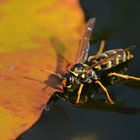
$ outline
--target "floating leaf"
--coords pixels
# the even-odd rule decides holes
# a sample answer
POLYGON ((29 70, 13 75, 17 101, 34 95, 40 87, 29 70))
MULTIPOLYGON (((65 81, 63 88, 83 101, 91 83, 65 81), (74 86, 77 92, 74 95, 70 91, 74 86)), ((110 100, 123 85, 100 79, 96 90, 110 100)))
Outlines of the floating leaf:
POLYGON ((16 137, 29 128, 37 121, 42 111, 45 103, 46 104, 53 93, 58 90, 61 90, 58 79, 57 79, 49 73, 45 73, 40 70, 45 69, 55 72, 63 72, 67 64, 65 58, 73 62, 75 58, 78 46, 78 41, 80 37, 81 33, 82 19, 82 14, 81 10, 79 6, 78 0, 54 0, 48 1, 44 0, 36 1, 31 0, 27 1, 18 1, 14 0, 12 1, 2 0, 0 3, 0 90, 0 140, 11 140, 16 139, 16 137), (46 86, 44 83, 45 80, 46 86))

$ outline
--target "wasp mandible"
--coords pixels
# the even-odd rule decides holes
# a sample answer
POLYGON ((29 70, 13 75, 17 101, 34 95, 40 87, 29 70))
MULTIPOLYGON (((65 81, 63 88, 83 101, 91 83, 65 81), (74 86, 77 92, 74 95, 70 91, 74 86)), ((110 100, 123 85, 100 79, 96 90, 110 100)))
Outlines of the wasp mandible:
MULTIPOLYGON (((121 74, 114 71, 110 72, 111 69, 129 61, 133 58, 134 54, 133 56, 131 49, 135 47, 136 46, 130 46, 129 48, 123 49, 118 49, 110 50, 103 52, 105 44, 104 40, 101 41, 100 47, 96 55, 90 56, 88 56, 89 52, 90 45, 89 42, 91 35, 92 31, 94 30, 96 18, 91 18, 87 23, 84 30, 81 38, 80 43, 75 62, 76 63, 72 66, 65 72, 62 75, 58 74, 57 75, 61 80, 63 86, 64 92, 68 90, 68 91, 73 92, 75 88, 76 87, 80 88, 78 90, 77 96, 76 103, 79 103, 82 90, 85 84, 89 84, 93 83, 99 85, 104 92, 107 98, 107 102, 111 104, 115 104, 111 98, 107 89, 101 82, 102 75, 103 76, 111 77, 113 76, 120 77, 126 79, 140 80, 140 78, 132 76, 121 74), (105 72, 108 71, 109 71, 109 72, 105 72)), ((70 95, 72 93, 69 93, 69 97, 70 95)))

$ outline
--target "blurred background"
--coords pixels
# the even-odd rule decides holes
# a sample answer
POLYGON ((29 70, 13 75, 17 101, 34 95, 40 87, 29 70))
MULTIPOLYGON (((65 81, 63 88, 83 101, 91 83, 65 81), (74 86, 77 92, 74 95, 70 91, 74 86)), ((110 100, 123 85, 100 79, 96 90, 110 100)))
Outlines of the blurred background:
MULTIPOLYGON (((72 105, 60 99, 57 103, 58 108, 54 107, 48 112, 43 114, 38 122, 29 130, 22 135, 19 139, 26 140, 28 139, 33 140, 55 140, 59 139, 64 140, 123 140, 135 140, 140 138, 139 129, 140 131, 140 122, 139 120, 140 116, 139 112, 140 104, 140 86, 137 82, 133 81, 133 83, 123 84, 112 86, 109 87, 109 91, 115 95, 119 101, 123 103, 123 107, 116 108, 105 106, 101 106, 97 105, 88 107, 80 108, 72 105)), ((134 52, 135 53, 135 57, 128 72, 129 74, 134 75, 140 77, 140 43, 139 39, 140 31, 139 33, 140 17, 140 10, 139 6, 140 2, 137 0, 116 0, 80 0, 81 6, 85 14, 85 21, 92 17, 96 17, 96 29, 94 34, 91 39, 92 42, 105 38, 109 44, 106 46, 106 50, 117 48, 126 48, 134 43, 137 46, 134 52)), ((96 52, 97 48, 91 48, 91 54, 96 52)))

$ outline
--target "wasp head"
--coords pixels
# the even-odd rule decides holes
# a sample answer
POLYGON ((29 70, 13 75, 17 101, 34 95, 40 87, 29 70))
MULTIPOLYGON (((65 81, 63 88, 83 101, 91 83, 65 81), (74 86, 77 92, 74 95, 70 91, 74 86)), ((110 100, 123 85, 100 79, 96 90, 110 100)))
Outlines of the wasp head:
POLYGON ((74 77, 69 73, 64 73, 62 77, 62 83, 64 87, 71 87, 74 83, 74 77))

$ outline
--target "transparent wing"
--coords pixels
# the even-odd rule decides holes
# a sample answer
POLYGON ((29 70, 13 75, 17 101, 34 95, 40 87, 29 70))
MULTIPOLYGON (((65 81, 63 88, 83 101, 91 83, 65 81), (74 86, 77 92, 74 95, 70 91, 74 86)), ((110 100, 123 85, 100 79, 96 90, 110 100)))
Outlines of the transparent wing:
POLYGON ((94 64, 87 68, 86 71, 88 71, 96 67, 97 66, 98 66, 108 61, 113 59, 114 58, 118 55, 129 50, 133 49, 133 48, 137 46, 134 45, 132 46, 128 47, 130 48, 120 50, 120 51, 116 53, 109 56, 110 57, 105 58, 94 64))
POLYGON ((95 25, 95 20, 97 19, 93 18, 90 18, 87 23, 83 32, 80 42, 79 48, 77 53, 76 62, 76 63, 80 63, 81 62, 82 63, 86 61, 88 56, 89 48, 89 40, 91 36, 91 34, 93 30, 95 25))

